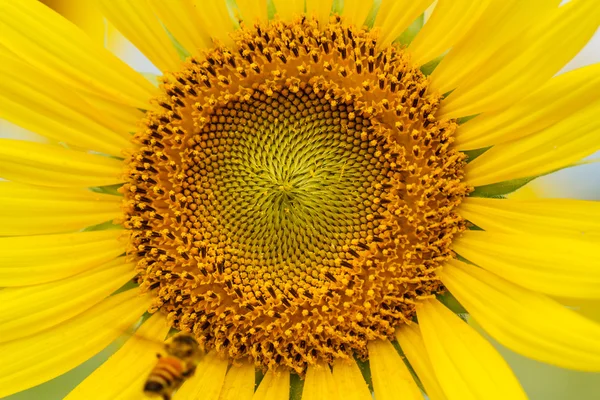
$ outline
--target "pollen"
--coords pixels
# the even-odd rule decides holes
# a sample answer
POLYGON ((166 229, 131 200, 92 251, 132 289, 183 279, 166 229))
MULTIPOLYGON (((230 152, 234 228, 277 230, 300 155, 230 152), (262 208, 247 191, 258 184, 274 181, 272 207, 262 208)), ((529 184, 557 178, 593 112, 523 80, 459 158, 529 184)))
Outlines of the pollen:
POLYGON ((137 264, 137 280, 142 289, 155 295, 151 312, 163 311, 174 328, 194 334, 204 349, 215 349, 232 360, 249 359, 264 370, 284 366, 303 374, 308 365, 356 355, 366 357, 367 341, 392 337, 396 328, 413 320, 416 303, 444 290, 434 271, 453 255, 449 247, 454 237, 465 229, 465 222, 455 211, 469 189, 463 182, 464 156, 452 147, 455 121, 435 119, 441 95, 428 92, 428 82, 402 48, 378 46, 377 33, 345 24, 338 16, 325 25, 305 16, 292 22, 272 21, 267 25, 240 26, 230 48, 219 46, 186 61, 179 72, 165 74, 161 88, 165 92, 146 115, 134 139, 139 148, 129 157, 124 207, 131 238, 128 254, 137 264))

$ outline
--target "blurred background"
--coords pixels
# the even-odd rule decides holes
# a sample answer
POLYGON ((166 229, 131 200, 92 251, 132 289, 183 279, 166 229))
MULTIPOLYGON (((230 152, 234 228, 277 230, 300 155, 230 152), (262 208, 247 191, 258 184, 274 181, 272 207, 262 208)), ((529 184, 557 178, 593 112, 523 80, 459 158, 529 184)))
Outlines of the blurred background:
MULTIPOLYGON (((523 357, 504 348, 490 339, 500 351, 511 366, 528 394, 531 400, 595 400, 599 398, 600 388, 600 374, 586 373, 567 370, 540 363, 523 357)), ((96 8, 93 0, 40 0, 78 25, 92 38, 102 43, 120 58, 154 82, 160 71, 112 26, 103 19, 96 8)), ((569 198, 589 200, 600 200, 600 161, 600 152, 587 159, 590 163, 567 169, 539 178, 510 195, 515 198, 569 198)), ((126 339, 122 338, 118 340, 96 356, 77 368, 51 381, 26 391, 4 398, 8 400, 60 400, 122 345, 126 339)), ((587 45, 559 74, 587 65, 600 62, 600 31, 593 38, 587 45)), ((0 119, 0 137, 8 137, 45 142, 43 138, 0 119)), ((583 314, 600 322, 600 303, 589 302, 584 304, 568 304, 583 314)))

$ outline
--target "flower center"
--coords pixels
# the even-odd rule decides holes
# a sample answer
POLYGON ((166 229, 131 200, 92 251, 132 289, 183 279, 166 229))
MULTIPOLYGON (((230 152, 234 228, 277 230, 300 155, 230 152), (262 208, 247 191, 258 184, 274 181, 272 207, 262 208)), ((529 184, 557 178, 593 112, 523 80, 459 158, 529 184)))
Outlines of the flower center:
POLYGON ((392 336, 396 327, 413 319, 416 302, 444 290, 434 271, 451 256, 450 242, 465 226, 455 209, 469 190, 463 182, 464 156, 451 147, 456 123, 434 119, 440 96, 427 93, 427 79, 410 63, 407 53, 395 47, 378 48, 376 33, 346 25, 336 17, 325 27, 306 17, 290 23, 277 21, 240 29, 234 36, 235 48, 217 47, 185 63, 181 71, 164 76, 164 97, 158 100, 156 109, 147 113, 143 129, 135 137, 140 146, 130 160, 125 202, 126 226, 133 232, 129 254, 136 258, 139 284, 156 295, 151 311, 162 310, 176 329, 193 332, 204 348, 214 348, 234 359, 249 358, 266 369, 282 365, 302 373, 308 364, 353 355, 365 356, 367 341, 392 336))

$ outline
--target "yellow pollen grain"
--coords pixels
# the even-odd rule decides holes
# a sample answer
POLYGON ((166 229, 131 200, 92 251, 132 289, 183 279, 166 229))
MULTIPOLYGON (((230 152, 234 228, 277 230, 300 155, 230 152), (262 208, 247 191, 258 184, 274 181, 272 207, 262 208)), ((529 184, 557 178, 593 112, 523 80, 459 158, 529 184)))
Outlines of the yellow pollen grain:
POLYGON ((215 349, 232 360, 249 359, 264 369, 287 367, 303 375, 308 365, 357 354, 366 358, 368 339, 393 337, 395 329, 413 318, 417 302, 444 290, 434 271, 453 255, 450 247, 453 237, 466 228, 455 210, 469 190, 463 181, 464 156, 452 147, 456 122, 434 118, 441 96, 428 92, 428 82, 404 51, 395 47, 379 49, 376 32, 347 25, 338 16, 325 25, 305 16, 290 22, 272 21, 267 25, 242 26, 233 35, 232 48, 218 46, 183 63, 181 71, 164 74, 163 95, 156 100, 157 110, 148 111, 134 140, 140 147, 129 159, 124 203, 125 225, 132 233, 127 256, 136 261, 140 288, 155 295, 151 312, 164 312, 173 328, 193 333, 205 349, 215 349))

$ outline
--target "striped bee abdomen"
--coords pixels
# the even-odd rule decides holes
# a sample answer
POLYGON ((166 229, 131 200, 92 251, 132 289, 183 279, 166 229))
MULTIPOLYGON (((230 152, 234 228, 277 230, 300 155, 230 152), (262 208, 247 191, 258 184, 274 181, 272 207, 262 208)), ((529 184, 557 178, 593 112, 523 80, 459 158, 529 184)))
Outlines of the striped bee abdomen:
POLYGON ((173 357, 167 356, 159 358, 157 363, 149 375, 144 386, 144 393, 149 396, 154 397, 162 396, 164 400, 169 400, 174 390, 175 390, 181 385, 184 379, 183 375, 185 371, 184 363, 180 359, 173 357))

